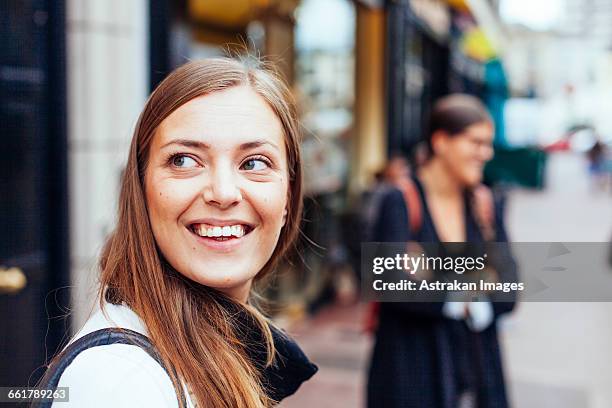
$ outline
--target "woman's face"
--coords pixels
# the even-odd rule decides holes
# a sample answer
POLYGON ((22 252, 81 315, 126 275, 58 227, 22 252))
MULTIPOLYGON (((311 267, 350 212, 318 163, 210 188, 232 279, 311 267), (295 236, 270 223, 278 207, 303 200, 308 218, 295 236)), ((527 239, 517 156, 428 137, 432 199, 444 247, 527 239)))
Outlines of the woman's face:
POLYGON ((238 300, 246 301, 252 280, 271 257, 285 221, 288 189, 288 166, 283 133, 280 121, 262 97, 247 86, 238 86, 196 98, 183 105, 161 122, 152 140, 145 177, 145 191, 149 217, 156 242, 164 257, 177 271, 193 281, 219 290, 238 300))
POLYGON ((492 145, 494 133, 494 127, 488 122, 479 122, 468 127, 461 133, 453 136, 443 135, 438 142, 436 153, 442 160, 445 166, 459 183, 465 186, 474 186, 480 183, 482 179, 484 166, 493 156, 493 149, 492 145))

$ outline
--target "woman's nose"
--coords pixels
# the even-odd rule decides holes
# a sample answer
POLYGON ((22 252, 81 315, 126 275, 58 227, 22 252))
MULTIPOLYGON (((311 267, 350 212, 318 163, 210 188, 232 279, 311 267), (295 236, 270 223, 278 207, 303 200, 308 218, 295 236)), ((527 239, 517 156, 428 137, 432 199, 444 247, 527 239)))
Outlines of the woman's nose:
POLYGON ((494 151, 493 148, 492 144, 484 142, 478 142, 475 147, 475 151, 476 157, 480 160, 485 161, 489 161, 493 156, 494 151))
POLYGON ((242 199, 241 192, 236 182, 236 174, 230 169, 222 168, 218 168, 209 173, 209 179, 203 191, 203 196, 206 203, 219 207, 221 209, 225 209, 233 206, 239 203, 242 199))
POLYGON ((480 149, 480 155, 483 161, 488 161, 492 159, 494 154, 494 150, 492 145, 482 145, 480 149))

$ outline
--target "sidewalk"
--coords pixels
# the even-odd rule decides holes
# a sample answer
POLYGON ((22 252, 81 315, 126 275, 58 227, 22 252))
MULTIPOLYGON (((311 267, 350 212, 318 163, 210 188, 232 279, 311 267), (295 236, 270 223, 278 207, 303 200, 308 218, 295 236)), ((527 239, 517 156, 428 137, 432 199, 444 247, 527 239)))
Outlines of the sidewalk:
MULTIPOLYGON (((500 327, 506 371, 514 407, 521 408, 553 407, 558 408, 612 408, 612 327, 610 323, 612 316, 612 303, 545 302, 541 303, 523 303, 500 327)), ((560 153, 550 156, 547 166, 547 189, 543 191, 516 190, 510 195, 506 221, 511 239, 518 242, 607 242, 612 236, 612 193, 594 191, 589 182, 586 161, 583 154, 560 153)))

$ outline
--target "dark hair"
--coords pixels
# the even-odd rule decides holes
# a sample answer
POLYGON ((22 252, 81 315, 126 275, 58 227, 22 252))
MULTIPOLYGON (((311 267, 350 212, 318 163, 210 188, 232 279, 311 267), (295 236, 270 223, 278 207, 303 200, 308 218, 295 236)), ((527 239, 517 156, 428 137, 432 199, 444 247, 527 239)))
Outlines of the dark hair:
POLYGON ((475 124, 485 122, 493 123, 492 118, 483 104, 479 99, 473 96, 465 94, 452 94, 439 99, 434 105, 430 115, 425 139, 429 155, 433 154, 432 143, 432 136, 437 131, 443 131, 450 136, 455 136, 462 133, 467 128, 475 124))

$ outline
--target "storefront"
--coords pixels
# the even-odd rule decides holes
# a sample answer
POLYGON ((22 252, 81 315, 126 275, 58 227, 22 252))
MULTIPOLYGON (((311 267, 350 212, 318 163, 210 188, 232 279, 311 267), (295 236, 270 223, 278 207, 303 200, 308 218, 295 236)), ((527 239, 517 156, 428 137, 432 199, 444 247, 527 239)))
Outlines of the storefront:
POLYGON ((503 104, 507 96, 507 86, 503 68, 498 58, 498 53, 484 29, 480 27, 474 13, 463 0, 436 1, 432 0, 413 0, 402 2, 391 2, 387 9, 387 60, 388 152, 396 151, 410 154, 424 136, 425 120, 432 105, 436 99, 449 93, 468 93, 479 97, 487 104, 498 126, 497 144, 503 144, 503 104))
POLYGON ((293 83, 294 64, 293 35, 295 22, 292 16, 300 0, 284 0, 280 1, 264 0, 175 0, 171 1, 159 0, 150 0, 150 80, 152 88, 174 68, 192 59, 226 55, 230 53, 250 52, 254 55, 261 55, 273 61, 288 82, 293 83))
POLYGON ((388 153, 399 152, 409 155, 423 136, 426 118, 433 101, 449 92, 449 69, 451 22, 451 12, 446 4, 436 1, 413 1, 393 2, 387 8, 387 81, 388 153))
POLYGON ((56 351, 65 334, 69 322, 62 318, 68 305, 69 291, 65 289, 69 283, 66 104, 65 51, 65 5, 63 1, 49 0, 12 1, 3 1, 0 7, 0 150, 2 157, 0 164, 0 306, 0 384, 19 386, 35 383, 41 374, 39 368, 48 355, 56 351))

